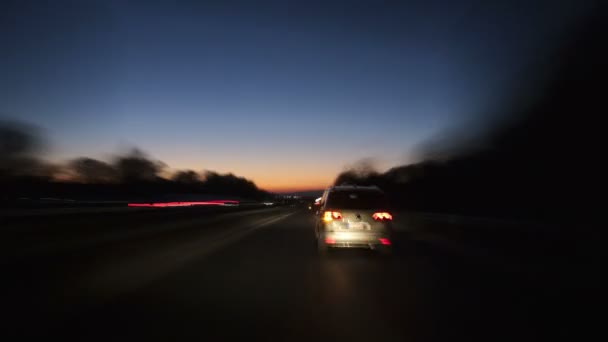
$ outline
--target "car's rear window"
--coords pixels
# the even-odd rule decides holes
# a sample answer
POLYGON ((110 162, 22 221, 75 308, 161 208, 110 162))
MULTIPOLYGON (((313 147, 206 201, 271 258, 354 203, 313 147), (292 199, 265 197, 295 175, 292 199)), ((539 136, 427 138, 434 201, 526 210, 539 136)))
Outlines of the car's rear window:
POLYGON ((375 209, 386 208, 388 204, 386 196, 381 191, 363 191, 359 190, 357 191, 337 191, 329 193, 327 201, 327 207, 333 208, 350 209, 375 209))

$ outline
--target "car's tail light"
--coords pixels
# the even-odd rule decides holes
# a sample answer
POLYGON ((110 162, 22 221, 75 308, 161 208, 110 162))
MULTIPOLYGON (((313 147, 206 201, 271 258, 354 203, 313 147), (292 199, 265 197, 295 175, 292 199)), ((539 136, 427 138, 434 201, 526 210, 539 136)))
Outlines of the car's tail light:
POLYGON ((393 218, 391 214, 387 212, 377 212, 373 214, 372 217, 374 220, 379 221, 386 220, 391 221, 393 218))
POLYGON ((383 245, 391 245, 391 241, 389 239, 385 238, 379 238, 379 242, 383 245))
POLYGON ((338 220, 342 219, 342 215, 340 212, 334 211, 325 211, 324 213, 323 220, 327 222, 334 220, 338 220))
POLYGON ((336 243, 335 239, 329 238, 325 238, 325 243, 328 244, 334 244, 336 243))

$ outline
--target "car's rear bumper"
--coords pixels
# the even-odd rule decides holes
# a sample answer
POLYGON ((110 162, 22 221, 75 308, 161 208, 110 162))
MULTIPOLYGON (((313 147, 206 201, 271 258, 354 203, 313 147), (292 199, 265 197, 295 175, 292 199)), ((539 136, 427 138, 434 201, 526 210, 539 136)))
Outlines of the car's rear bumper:
POLYGON ((326 232, 324 236, 325 243, 328 247, 349 248, 375 248, 381 246, 390 246, 392 243, 391 236, 387 234, 368 233, 360 232, 326 232))

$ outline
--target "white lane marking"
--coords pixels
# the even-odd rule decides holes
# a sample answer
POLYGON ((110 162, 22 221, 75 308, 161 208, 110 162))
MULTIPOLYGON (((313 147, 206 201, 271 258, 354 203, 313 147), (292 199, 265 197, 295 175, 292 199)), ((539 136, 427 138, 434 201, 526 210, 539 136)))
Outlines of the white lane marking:
POLYGON ((85 290, 99 299, 108 299, 117 295, 132 292, 181 268, 188 262, 206 257, 219 250, 242 239, 259 229, 281 221, 297 212, 292 212, 278 216, 264 219, 245 226, 238 226, 228 231, 213 237, 206 236, 189 242, 171 246, 163 251, 159 252, 155 250, 140 254, 128 260, 121 260, 119 264, 112 264, 105 267, 84 278, 82 285, 85 290))

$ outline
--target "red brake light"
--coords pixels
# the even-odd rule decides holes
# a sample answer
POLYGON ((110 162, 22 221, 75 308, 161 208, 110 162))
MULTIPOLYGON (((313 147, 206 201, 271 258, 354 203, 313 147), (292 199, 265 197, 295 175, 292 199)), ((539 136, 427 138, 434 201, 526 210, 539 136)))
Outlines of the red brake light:
POLYGON ((326 245, 327 244, 335 244, 335 239, 327 238, 325 240, 326 245))
POLYGON ((389 239, 385 238, 379 238, 380 243, 383 245, 391 245, 391 243, 389 239))
POLYGON ((372 215, 372 218, 377 221, 380 220, 389 220, 389 222, 393 218, 391 214, 387 212, 377 212, 372 215))
POLYGON ((332 211, 328 211, 324 212, 323 220, 327 222, 334 220, 338 220, 342 219, 342 216, 340 212, 332 211))

